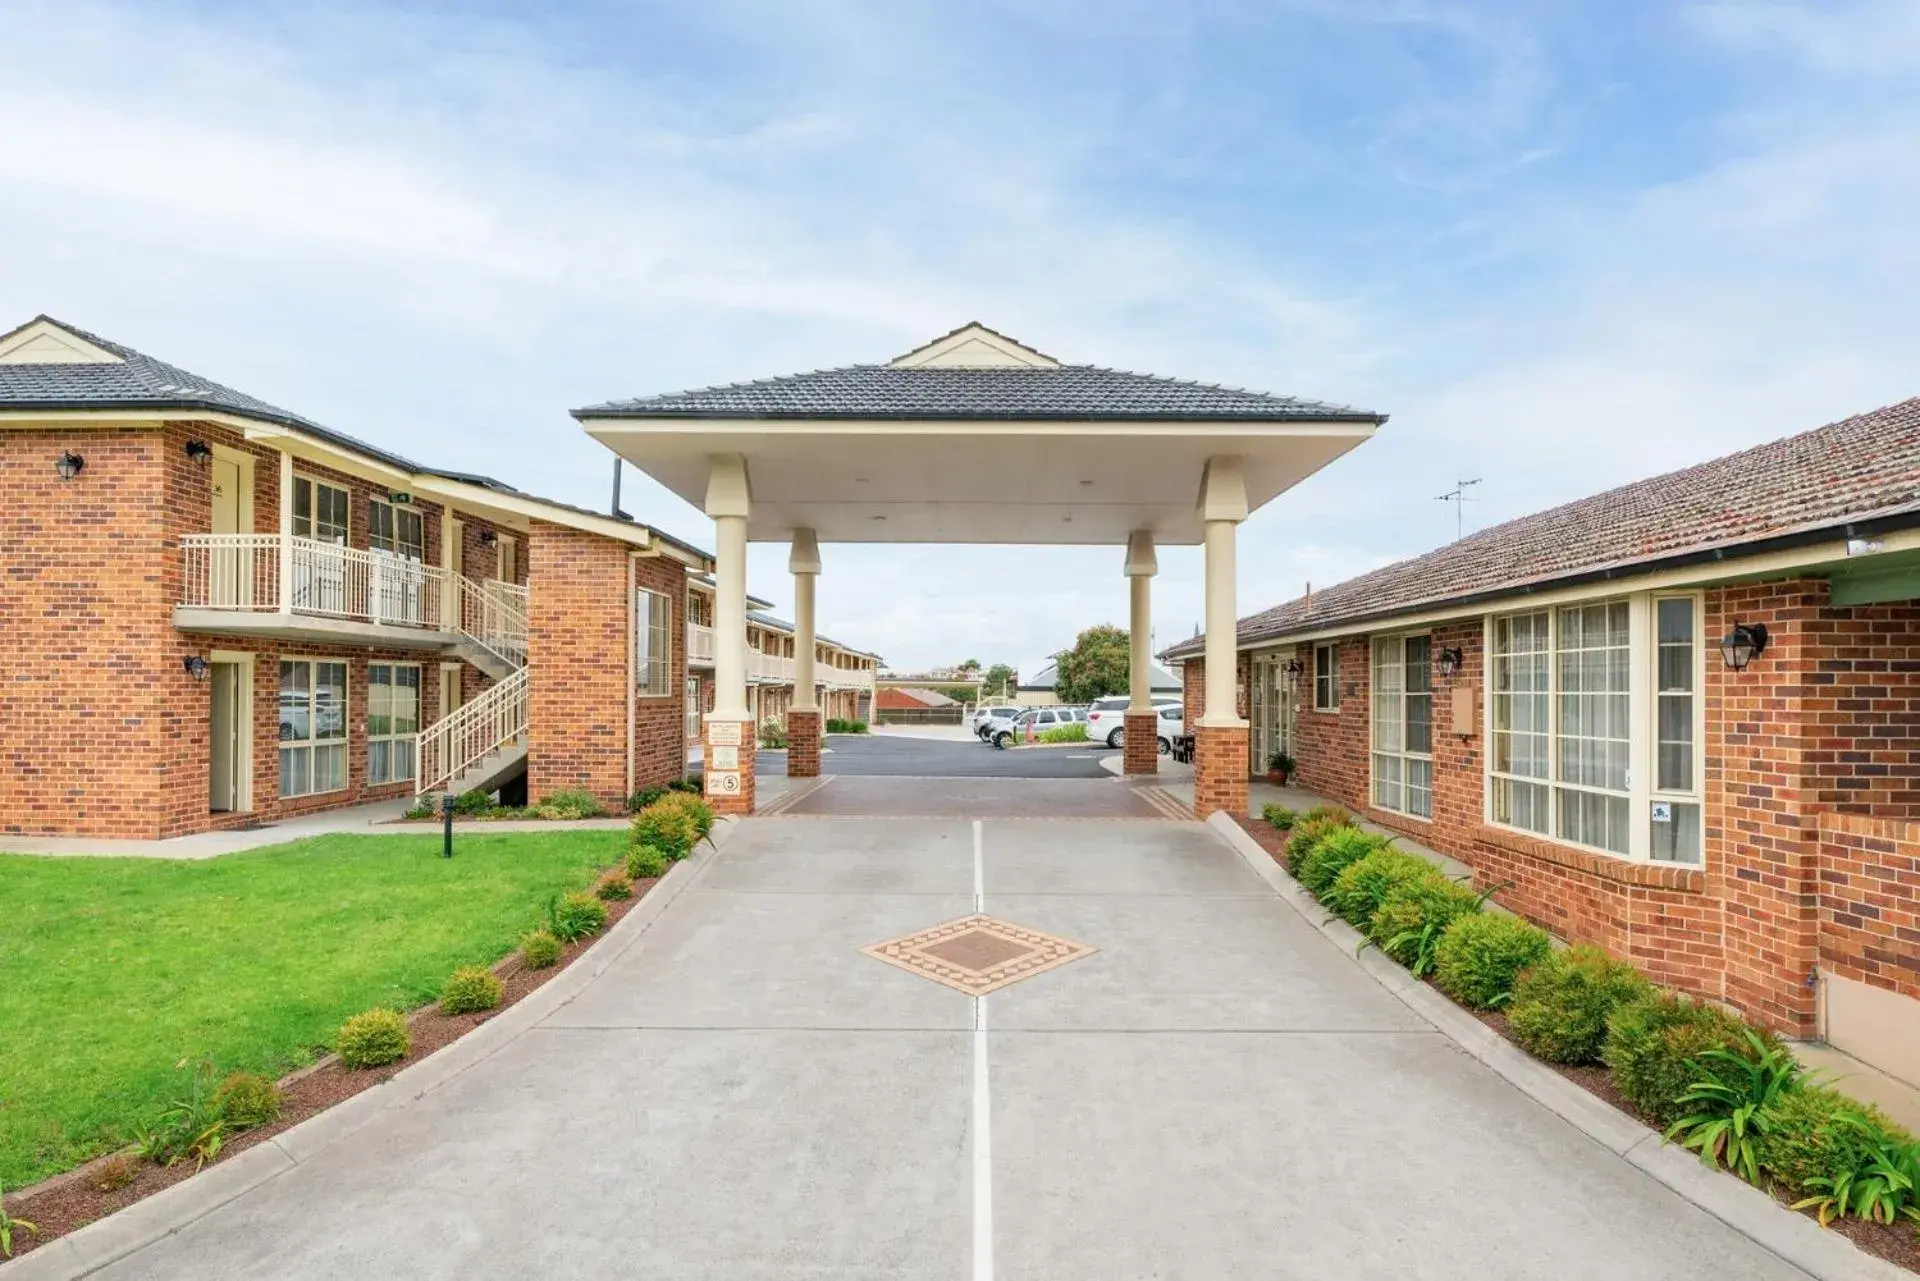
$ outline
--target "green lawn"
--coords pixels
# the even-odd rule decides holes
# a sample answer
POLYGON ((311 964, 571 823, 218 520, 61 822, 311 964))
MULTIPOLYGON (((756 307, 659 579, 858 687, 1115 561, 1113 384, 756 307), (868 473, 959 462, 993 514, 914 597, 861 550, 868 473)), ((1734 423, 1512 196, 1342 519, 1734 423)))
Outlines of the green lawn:
POLYGON ((460 835, 453 861, 441 860, 439 835, 322 837, 201 862, 0 855, 0 1187, 13 1188, 73 1166, 119 1144, 178 1093, 181 1061, 277 1074, 318 1057, 345 1016, 377 1004, 405 1008, 430 1000, 455 966, 496 961, 541 918, 549 895, 589 884, 596 868, 619 858, 625 834, 613 831, 460 835))

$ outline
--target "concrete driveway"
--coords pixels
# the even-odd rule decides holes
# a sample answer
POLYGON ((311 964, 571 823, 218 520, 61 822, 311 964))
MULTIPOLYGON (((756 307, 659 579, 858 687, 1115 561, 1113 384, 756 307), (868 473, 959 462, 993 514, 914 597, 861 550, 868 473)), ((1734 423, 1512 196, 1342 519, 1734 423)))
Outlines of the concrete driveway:
POLYGON ((1787 1278, 1801 1275, 1524 1098, 1389 997, 1201 826, 1163 821, 789 819, 749 822, 621 958, 571 1002, 454 1079, 104 1273, 122 1279, 655 1277, 725 1281, 784 1278, 1077 1280, 1271 1278, 1787 1278), (977 912, 1098 950, 977 999, 859 950, 977 912))
MULTIPOLYGON (((822 772, 829 775, 905 777, 1102 779, 1110 776, 1099 764, 1101 756, 1116 755, 1103 747, 1073 747, 1000 750, 974 739, 950 741, 886 734, 878 735, 835 735, 826 740, 830 751, 822 756, 822 772)), ((784 773, 784 754, 766 754, 758 759, 784 773)))

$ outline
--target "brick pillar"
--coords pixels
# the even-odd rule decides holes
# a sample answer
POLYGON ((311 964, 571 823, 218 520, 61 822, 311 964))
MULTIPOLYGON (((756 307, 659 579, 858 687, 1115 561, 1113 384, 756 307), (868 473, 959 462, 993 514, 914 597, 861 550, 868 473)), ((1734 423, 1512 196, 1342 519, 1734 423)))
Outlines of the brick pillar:
POLYGON ((704 720, 703 787, 706 799, 717 814, 750 815, 755 809, 755 783, 756 727, 751 720, 721 720, 711 715, 704 720))
POLYGON ((1158 771, 1158 716, 1156 712, 1137 713, 1129 711, 1124 715, 1124 772, 1129 775, 1155 775, 1158 771))
POLYGON ((1195 817, 1203 821, 1216 811, 1225 811, 1235 818, 1245 816, 1248 806, 1249 732, 1246 727, 1213 727, 1201 725, 1195 728, 1194 786, 1195 790, 1195 817))
POLYGON ((819 711, 794 709, 790 708, 786 714, 788 741, 787 773, 791 777, 816 777, 820 774, 822 741, 822 715, 819 711))

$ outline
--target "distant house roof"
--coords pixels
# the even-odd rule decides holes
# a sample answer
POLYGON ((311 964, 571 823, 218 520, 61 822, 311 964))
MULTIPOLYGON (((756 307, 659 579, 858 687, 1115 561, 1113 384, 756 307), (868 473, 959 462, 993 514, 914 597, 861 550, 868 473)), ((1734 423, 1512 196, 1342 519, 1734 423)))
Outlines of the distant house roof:
POLYGON ((536 503, 559 512, 628 524, 709 563, 713 554, 646 524, 538 496, 484 475, 424 465, 44 314, 0 336, 0 351, 18 337, 29 341, 0 363, 0 410, 32 411, 167 410, 231 414, 288 428, 401 471, 454 481, 536 503))
MULTIPOLYGON (((1057 662, 1048 662, 1032 678, 1019 680, 1015 688, 1022 690, 1053 690, 1058 683, 1057 662)), ((1177 692, 1183 688, 1181 678, 1157 664, 1151 664, 1150 669, 1150 690, 1177 692)))
POLYGON ((956 701, 936 691, 910 687, 888 687, 877 690, 876 699, 880 706, 897 710, 904 707, 936 708, 954 706, 956 701))
MULTIPOLYGON (((1241 619, 1236 633, 1241 646, 1449 605, 1500 598, 1546 587, 1649 571, 1664 565, 1750 554, 1795 541, 1811 541, 1843 526, 1920 517, 1920 397, 1797 435, 1520 518, 1241 619)), ((1165 650, 1163 657, 1178 660, 1202 653, 1205 639, 1196 636, 1165 650)))

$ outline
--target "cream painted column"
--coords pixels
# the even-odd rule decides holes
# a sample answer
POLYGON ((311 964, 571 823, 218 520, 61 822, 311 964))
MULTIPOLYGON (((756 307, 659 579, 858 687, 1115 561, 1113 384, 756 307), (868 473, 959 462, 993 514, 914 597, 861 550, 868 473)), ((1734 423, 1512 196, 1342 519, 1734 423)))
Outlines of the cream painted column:
POLYGON ((704 510, 714 519, 716 552, 714 635, 715 706, 711 719, 750 720, 746 698, 747 637, 746 618, 746 524, 749 511, 749 492, 744 459, 738 455, 713 456, 704 510))
POLYGON ((1249 514, 1239 457, 1219 456, 1207 460, 1199 505, 1205 544, 1205 595, 1204 708, 1194 731, 1195 815, 1203 820, 1218 810, 1236 816, 1245 816, 1248 802, 1248 728, 1237 712, 1236 526, 1249 514))
POLYGON ((815 587, 821 564, 816 535, 812 529, 795 529, 792 538, 789 568, 794 580, 795 622, 795 689, 791 710, 807 712, 819 710, 816 681, 815 587))
POLYGON ((441 595, 441 630, 456 631, 460 627, 458 583, 453 573, 454 557, 454 517, 451 503, 443 502, 441 510, 441 567, 445 573, 441 595))
POLYGON ((279 456, 279 612, 286 615, 292 613, 293 591, 293 459, 291 454, 283 450, 279 456))
POLYGON ((1130 580, 1130 695, 1129 710, 1136 713, 1152 711, 1151 682, 1151 579, 1157 572, 1157 560, 1152 531, 1140 530, 1130 534, 1125 572, 1130 580))

